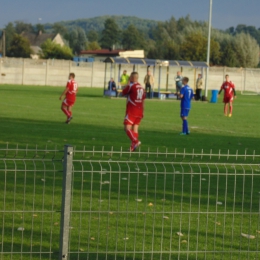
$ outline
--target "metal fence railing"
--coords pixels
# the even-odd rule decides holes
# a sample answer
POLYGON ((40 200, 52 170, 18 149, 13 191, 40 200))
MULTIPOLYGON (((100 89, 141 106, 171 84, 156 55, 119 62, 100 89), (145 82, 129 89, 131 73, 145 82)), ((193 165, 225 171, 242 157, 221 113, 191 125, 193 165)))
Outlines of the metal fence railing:
POLYGON ((131 153, 122 150, 88 149, 78 150, 66 145, 64 152, 57 149, 48 150, 12 149, 0 149, 0 165, 1 175, 0 184, 2 188, 0 195, 0 221, 1 225, 0 259, 120 259, 258 259, 260 251, 259 239, 260 229, 260 190, 259 186, 260 176, 260 156, 254 153, 204 152, 154 151, 142 151, 131 153))

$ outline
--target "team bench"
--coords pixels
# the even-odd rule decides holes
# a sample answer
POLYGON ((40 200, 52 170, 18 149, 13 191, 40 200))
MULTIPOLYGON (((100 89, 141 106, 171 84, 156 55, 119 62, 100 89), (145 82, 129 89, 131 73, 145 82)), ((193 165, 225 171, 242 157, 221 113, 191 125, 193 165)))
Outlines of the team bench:
POLYGON ((167 98, 172 99, 176 99, 178 98, 176 94, 175 96, 175 94, 170 92, 171 91, 161 91, 159 92, 153 92, 153 97, 156 98, 163 98, 161 99, 167 98))

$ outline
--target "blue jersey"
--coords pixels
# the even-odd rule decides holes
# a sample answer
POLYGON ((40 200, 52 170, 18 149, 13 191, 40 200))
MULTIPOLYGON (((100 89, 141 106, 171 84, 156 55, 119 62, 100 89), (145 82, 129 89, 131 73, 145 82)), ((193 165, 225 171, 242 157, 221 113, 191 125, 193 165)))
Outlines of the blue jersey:
POLYGON ((192 87, 191 89, 188 85, 185 85, 185 86, 181 88, 180 94, 184 96, 182 97, 181 102, 181 108, 186 109, 190 109, 191 107, 191 101, 194 95, 193 91, 192 87))

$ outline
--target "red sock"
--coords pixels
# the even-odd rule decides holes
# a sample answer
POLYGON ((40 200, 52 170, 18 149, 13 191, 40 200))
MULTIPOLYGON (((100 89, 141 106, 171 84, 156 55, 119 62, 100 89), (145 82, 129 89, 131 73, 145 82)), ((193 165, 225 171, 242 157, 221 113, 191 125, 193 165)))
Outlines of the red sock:
POLYGON ((230 114, 232 114, 233 106, 230 106, 229 108, 230 114))
POLYGON ((70 116, 70 114, 68 110, 64 108, 62 108, 62 110, 67 117, 69 118, 70 116))
POLYGON ((71 118, 72 115, 72 111, 68 111, 68 112, 71 118))
POLYGON ((137 142, 139 135, 139 134, 135 132, 133 132, 137 142))
POLYGON ((126 133, 129 138, 132 142, 136 142, 137 138, 136 140, 135 133, 131 130, 127 130, 126 133))

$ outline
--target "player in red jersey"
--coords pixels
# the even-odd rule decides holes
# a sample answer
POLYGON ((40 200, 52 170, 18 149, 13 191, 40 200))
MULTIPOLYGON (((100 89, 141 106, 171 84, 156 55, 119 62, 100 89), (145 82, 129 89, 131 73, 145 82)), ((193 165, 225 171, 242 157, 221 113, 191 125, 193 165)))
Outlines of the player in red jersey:
POLYGON ((67 83, 66 88, 61 95, 59 99, 62 100, 63 96, 66 96, 62 103, 61 108, 61 109, 67 117, 67 119, 65 123, 69 124, 73 117, 72 116, 72 107, 74 104, 76 99, 76 95, 78 90, 78 85, 75 80, 75 75, 74 73, 70 73, 69 75, 69 79, 67 83))
POLYGON ((138 131, 139 125, 143 117, 144 105, 145 93, 144 89, 138 82, 138 74, 137 72, 133 72, 130 77, 130 83, 123 89, 122 94, 123 96, 127 96, 126 114, 124 122, 125 127, 124 128, 127 135, 131 141, 131 145, 130 150, 131 152, 135 151, 137 147, 141 145, 141 143, 138 139, 139 135, 138 136, 138 131))
POLYGON ((232 115, 233 108, 232 103, 233 103, 233 99, 236 98, 236 94, 235 87, 234 83, 231 81, 229 81, 229 75, 226 75, 225 78, 226 80, 222 85, 218 94, 220 95, 223 89, 224 91, 224 96, 223 100, 224 106, 224 115, 227 116, 231 117, 232 115), (228 112, 228 104, 229 106, 229 115, 228 112))

